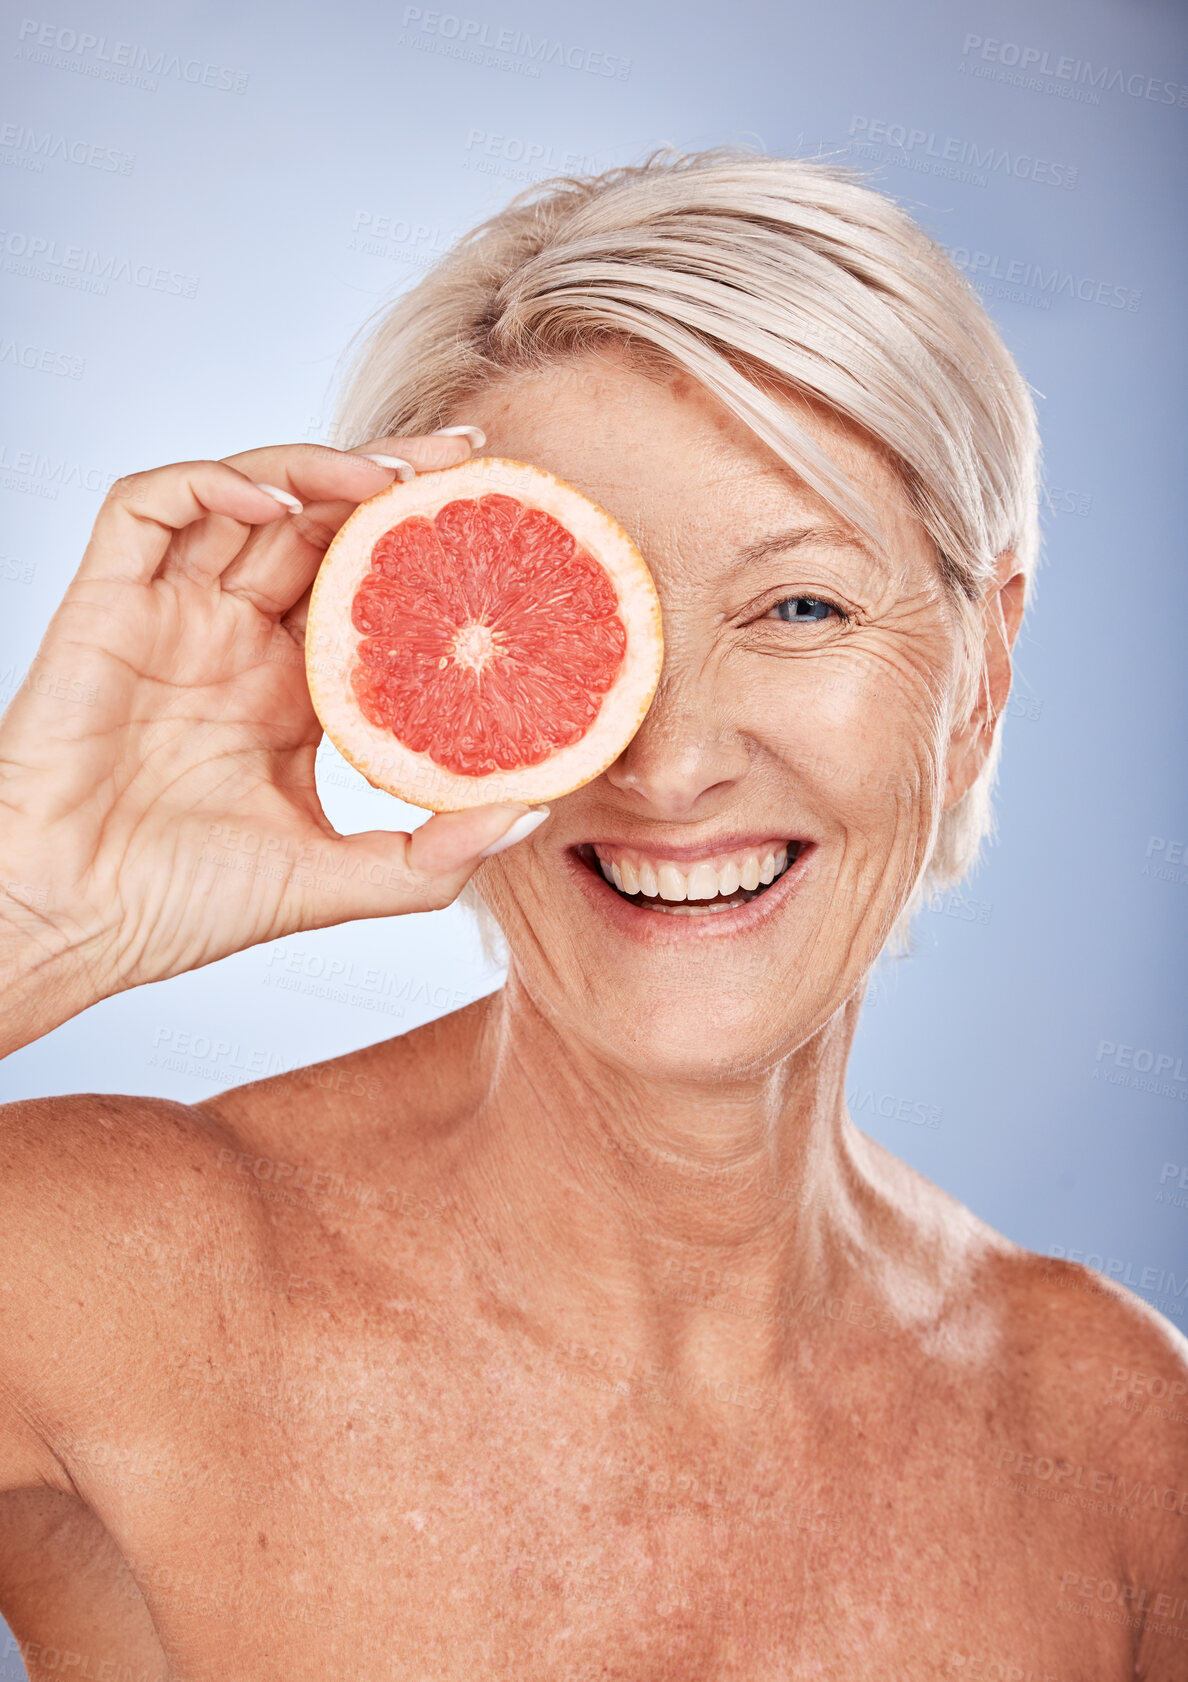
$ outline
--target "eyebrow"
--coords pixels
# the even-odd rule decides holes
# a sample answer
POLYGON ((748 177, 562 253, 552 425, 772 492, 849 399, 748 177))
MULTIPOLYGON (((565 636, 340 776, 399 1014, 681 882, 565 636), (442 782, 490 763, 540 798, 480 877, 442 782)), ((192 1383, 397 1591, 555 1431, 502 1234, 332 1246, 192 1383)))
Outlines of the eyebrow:
POLYGON ((816 523, 792 528, 768 536, 744 547, 738 553, 738 570, 758 563, 775 554, 817 542, 854 550, 874 568, 885 574, 888 570, 885 560, 847 527, 816 523))

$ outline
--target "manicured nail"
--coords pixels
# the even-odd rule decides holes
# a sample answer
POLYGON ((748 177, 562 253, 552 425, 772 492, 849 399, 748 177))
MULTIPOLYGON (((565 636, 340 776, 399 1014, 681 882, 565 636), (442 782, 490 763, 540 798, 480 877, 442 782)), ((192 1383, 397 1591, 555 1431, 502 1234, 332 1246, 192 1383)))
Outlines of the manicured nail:
POLYGON ((399 480, 405 482, 412 480, 415 476, 416 470, 410 463, 402 459, 380 454, 372 454, 362 453, 365 459, 372 461, 385 468, 395 471, 399 480))
POLYGON ((288 510, 293 513, 303 512, 303 505, 301 501, 283 489, 265 482, 253 482, 257 488, 271 496, 288 510))
POLYGON ((474 449, 480 448, 486 444, 486 436, 482 429, 472 425, 458 425, 435 430, 431 435, 447 437, 466 436, 474 449))
POLYGON ((549 807, 537 807, 516 819, 504 836, 478 854, 481 859, 487 859, 518 843, 532 833, 549 815, 549 807))

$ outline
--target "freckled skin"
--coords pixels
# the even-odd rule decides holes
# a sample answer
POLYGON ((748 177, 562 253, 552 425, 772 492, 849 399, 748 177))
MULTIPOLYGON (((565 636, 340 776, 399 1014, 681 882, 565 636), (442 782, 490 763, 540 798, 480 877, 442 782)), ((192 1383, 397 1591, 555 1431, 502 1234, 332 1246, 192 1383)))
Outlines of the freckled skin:
POLYGON ((860 1133, 845 1113, 845 1070, 866 975, 921 868, 941 813, 975 778, 1006 695, 1022 593, 1007 556, 984 608, 986 677, 972 721, 956 715, 957 621, 889 464, 858 433, 806 408, 804 423, 863 487, 882 524, 885 566, 821 540, 739 566, 739 550, 779 531, 834 517, 732 419, 684 378, 656 378, 606 350, 580 364, 505 380, 465 405, 494 454, 539 463, 597 500, 634 535, 654 571, 665 617, 666 668, 652 711, 621 759, 477 877, 513 951, 502 992, 396 1040, 190 1107, 144 1099, 85 1097, 12 1106, 4 1116, 4 1425, 0 1440, 0 1605, 24 1644, 30 1676, 304 1682, 304 1678, 739 1679, 969 1676, 1174 1682, 1188 1650, 1184 1420, 1142 1404, 1136 1374, 1186 1382, 1185 1340, 1140 1302, 1084 1270, 1024 1253, 860 1133), (807 871, 776 913, 734 936, 646 943, 627 938, 581 887, 569 850, 593 836, 660 852, 740 834, 811 840, 807 871), (790 595, 830 599, 849 617, 788 625, 771 610, 790 595))

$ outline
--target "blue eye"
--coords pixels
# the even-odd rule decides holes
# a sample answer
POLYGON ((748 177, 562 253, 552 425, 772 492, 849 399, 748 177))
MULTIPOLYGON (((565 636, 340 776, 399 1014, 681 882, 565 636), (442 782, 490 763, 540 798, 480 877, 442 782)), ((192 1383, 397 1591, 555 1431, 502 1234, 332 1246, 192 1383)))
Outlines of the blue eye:
POLYGON ((773 609, 783 622, 822 622, 832 613, 838 612, 833 605, 820 599, 803 596, 782 599, 773 609))

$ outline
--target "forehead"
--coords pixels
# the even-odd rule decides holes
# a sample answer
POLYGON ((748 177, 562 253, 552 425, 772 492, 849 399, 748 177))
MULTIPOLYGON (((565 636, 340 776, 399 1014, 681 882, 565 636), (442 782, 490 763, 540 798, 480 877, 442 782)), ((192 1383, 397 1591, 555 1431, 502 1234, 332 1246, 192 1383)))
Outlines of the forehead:
MULTIPOLYGON (((487 431, 487 453, 529 461, 568 481, 610 512, 648 549, 694 554, 708 544, 726 562, 757 548, 775 533, 820 532, 819 545, 880 551, 852 527, 726 407, 685 372, 641 365, 616 346, 601 349, 538 369, 501 376, 465 399, 466 416, 487 431)), ((876 517, 885 558, 894 557, 897 567, 914 558, 927 561, 932 551, 885 449, 858 428, 820 406, 790 394, 780 399, 795 420, 853 483, 876 517)))

